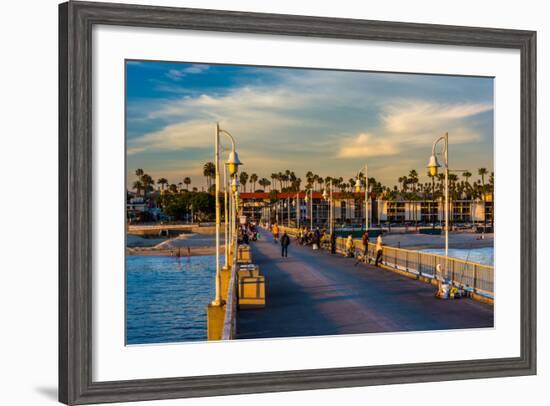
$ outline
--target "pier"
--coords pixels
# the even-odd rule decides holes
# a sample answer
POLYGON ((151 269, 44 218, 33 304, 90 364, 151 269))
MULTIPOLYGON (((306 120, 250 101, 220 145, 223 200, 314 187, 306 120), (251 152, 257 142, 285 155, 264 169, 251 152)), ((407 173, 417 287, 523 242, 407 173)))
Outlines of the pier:
POLYGON ((263 231, 261 239, 252 245, 252 256, 266 277, 266 308, 239 312, 237 320, 237 338, 261 338, 408 331, 493 327, 493 305, 466 298, 458 300, 439 300, 434 297, 435 286, 385 269, 362 263, 355 265, 355 259, 313 250, 309 247, 299 246, 295 240, 290 246, 288 258, 281 258, 280 247, 267 232, 263 231))
MULTIPOLYGON (((292 171, 273 175, 272 179, 279 179, 281 190, 284 182, 287 190, 284 195, 272 190, 268 196, 252 193, 252 197, 262 200, 247 207, 253 211, 246 214, 241 188, 246 192, 247 173, 238 174, 240 162, 234 137, 216 123, 215 132, 215 160, 212 166, 214 177, 216 257, 215 298, 206 308, 208 340, 310 336, 344 334, 456 329, 493 327, 494 267, 449 257, 450 214, 448 151, 448 134, 437 139, 433 145, 429 164, 430 176, 434 179, 440 166, 437 161, 435 147, 439 141, 444 141, 444 226, 445 256, 394 247, 368 244, 368 258, 383 258, 373 266, 370 261, 357 261, 357 251, 350 245, 348 258, 345 239, 336 234, 336 205, 341 217, 347 217, 349 199, 355 218, 362 218, 361 225, 369 233, 372 222, 373 204, 369 190, 371 180, 367 175, 367 164, 336 193, 333 188, 344 180, 327 177, 323 192, 318 196, 314 196, 313 174, 305 192, 301 193, 298 179, 290 183, 292 171), (298 243, 300 220, 309 207, 309 230, 314 230, 314 198, 318 199, 316 218, 318 223, 320 197, 326 210, 328 230, 324 240, 330 235, 332 242, 332 253, 319 249, 314 250, 298 243), (295 237, 288 256, 281 256, 281 247, 268 230, 261 229, 272 223, 278 227, 282 241, 288 242, 287 235, 295 237), (223 182, 221 178, 220 149, 220 133, 225 135, 231 140, 231 152, 223 168, 223 182), (223 195, 225 266, 220 264, 223 195), (259 241, 247 241, 261 228, 259 241), (293 225, 291 212, 295 212, 293 225)), ((413 169, 410 176, 416 179, 418 174, 413 169)), ((435 217, 429 217, 434 230, 435 217)), ((415 206, 415 224, 419 208, 415 206)), ((435 190, 432 181, 432 203, 435 190)), ((348 243, 354 242, 350 232, 348 243)), ((355 247, 362 245, 356 240, 355 247)))

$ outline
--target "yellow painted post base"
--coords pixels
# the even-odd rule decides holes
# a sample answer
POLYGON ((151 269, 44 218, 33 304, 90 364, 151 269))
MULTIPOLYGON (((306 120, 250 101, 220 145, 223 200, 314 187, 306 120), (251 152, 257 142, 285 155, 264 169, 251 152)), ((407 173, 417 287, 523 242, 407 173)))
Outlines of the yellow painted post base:
POLYGON ((210 303, 207 307, 207 340, 221 340, 222 336, 224 322, 225 312, 225 306, 215 306, 210 303))
POLYGON ((231 271, 231 267, 229 266, 227 267, 223 266, 220 272, 221 281, 221 297, 223 301, 227 301, 228 291, 230 279, 231 271))
POLYGON ((252 261, 251 253, 250 251, 250 247, 245 245, 241 245, 238 247, 237 258, 237 262, 240 263, 251 263, 252 261))
POLYGON ((265 278, 262 276, 258 276, 254 277, 239 277, 239 290, 238 303, 240 309, 249 308, 258 308, 265 307, 265 278))

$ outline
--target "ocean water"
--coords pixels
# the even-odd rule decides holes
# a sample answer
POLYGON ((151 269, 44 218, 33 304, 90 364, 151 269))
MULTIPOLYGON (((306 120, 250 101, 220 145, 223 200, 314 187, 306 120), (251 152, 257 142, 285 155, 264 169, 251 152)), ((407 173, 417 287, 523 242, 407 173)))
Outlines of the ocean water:
POLYGON ((206 305, 213 300, 215 293, 215 256, 198 256, 186 258, 146 256, 126 256, 126 344, 146 344, 206 340, 207 336, 206 317, 206 305))
MULTIPOLYGON (((452 257, 477 263, 487 265, 494 265, 494 247, 483 247, 485 248, 463 249, 457 249, 449 248, 448 252, 450 257, 452 257)), ((421 251, 440 255, 444 255, 445 251, 444 249, 426 249, 421 251)))

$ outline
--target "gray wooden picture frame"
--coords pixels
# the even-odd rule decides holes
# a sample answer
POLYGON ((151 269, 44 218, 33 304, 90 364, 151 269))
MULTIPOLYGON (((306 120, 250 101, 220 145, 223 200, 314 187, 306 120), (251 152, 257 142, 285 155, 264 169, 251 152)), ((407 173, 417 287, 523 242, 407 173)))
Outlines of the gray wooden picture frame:
POLYGON ((59 401, 68 404, 79 404, 208 396, 434 381, 526 375, 536 374, 536 32, 515 30, 449 26, 240 12, 80 2, 69 2, 59 5, 59 401), (122 381, 96 382, 92 381, 92 209, 92 28, 95 24, 298 36, 517 49, 521 55, 521 246, 519 252, 521 259, 521 355, 516 358, 510 358, 308 370, 122 381))

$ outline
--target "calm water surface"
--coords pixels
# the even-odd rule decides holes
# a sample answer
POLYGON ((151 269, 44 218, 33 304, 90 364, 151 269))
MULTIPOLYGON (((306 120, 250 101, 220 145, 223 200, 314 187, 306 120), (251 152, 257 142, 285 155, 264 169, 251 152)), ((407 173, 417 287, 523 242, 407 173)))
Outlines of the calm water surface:
POLYGON ((199 256, 187 258, 166 257, 126 256, 126 326, 127 344, 143 344, 206 340, 206 306, 215 296, 215 256, 199 256))
MULTIPOLYGON (((485 248, 465 249, 455 249, 449 248, 449 256, 460 259, 487 265, 494 265, 494 247, 483 247, 485 248)), ((420 251, 427 252, 442 255, 444 255, 444 249, 426 249, 420 251)))

